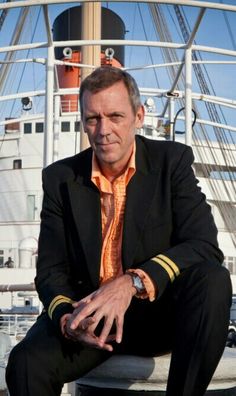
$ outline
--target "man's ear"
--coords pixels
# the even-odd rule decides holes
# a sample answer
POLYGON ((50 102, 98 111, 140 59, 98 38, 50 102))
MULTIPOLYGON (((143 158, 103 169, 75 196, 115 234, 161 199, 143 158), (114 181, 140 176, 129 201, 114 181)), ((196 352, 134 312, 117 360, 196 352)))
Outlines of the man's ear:
POLYGON ((141 128, 143 124, 144 120, 145 110, 143 105, 141 105, 137 111, 136 114, 136 128, 141 128))

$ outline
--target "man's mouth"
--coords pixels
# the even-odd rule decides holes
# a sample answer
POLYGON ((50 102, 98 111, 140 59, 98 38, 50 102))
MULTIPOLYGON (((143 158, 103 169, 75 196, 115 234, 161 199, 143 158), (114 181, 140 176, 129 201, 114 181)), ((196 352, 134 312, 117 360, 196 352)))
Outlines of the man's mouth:
POLYGON ((96 146, 105 147, 111 146, 115 144, 117 142, 96 142, 96 146))

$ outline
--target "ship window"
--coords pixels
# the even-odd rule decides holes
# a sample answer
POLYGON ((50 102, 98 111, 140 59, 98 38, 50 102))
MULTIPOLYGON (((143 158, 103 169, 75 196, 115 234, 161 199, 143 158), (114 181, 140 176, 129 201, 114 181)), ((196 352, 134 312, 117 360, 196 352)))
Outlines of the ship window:
POLYGON ((31 134, 32 132, 32 124, 30 123, 25 123, 24 126, 24 134, 31 134))
POLYGON ((64 122, 66 121, 62 122, 61 123, 61 131, 64 132, 70 132, 70 122, 64 122))
POLYGON ((153 132, 153 127, 151 126, 145 125, 144 129, 146 137, 147 136, 152 136, 153 132))
POLYGON ((41 122, 37 122, 35 125, 35 132, 38 133, 43 133, 44 131, 44 124, 41 122))
POLYGON ((79 132, 80 130, 80 121, 75 121, 74 126, 74 128, 75 132, 79 132))
POLYGON ((20 159, 15 159, 17 160, 13 160, 13 169, 21 169, 22 167, 22 160, 20 159))
POLYGON ((230 256, 226 256, 225 259, 224 264, 225 266, 229 271, 231 275, 236 275, 236 257, 230 256))
POLYGON ((0 267, 4 267, 4 250, 0 250, 0 267))
POLYGON ((27 217, 29 221, 31 221, 35 220, 35 209, 36 211, 35 202, 35 195, 27 195, 27 215, 28 215, 27 217))

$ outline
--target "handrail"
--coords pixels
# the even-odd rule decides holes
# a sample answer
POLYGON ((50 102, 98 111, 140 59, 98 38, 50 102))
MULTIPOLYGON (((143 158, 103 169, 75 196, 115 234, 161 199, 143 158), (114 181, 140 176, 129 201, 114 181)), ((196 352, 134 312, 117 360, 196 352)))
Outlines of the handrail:
POLYGON ((29 283, 31 284, 4 284, 0 285, 0 292, 7 292, 24 291, 32 291, 36 290, 35 288, 35 284, 33 283, 29 283))
MULTIPOLYGON (((193 0, 156 0, 156 4, 174 4, 178 5, 205 8, 220 10, 227 11, 231 11, 236 12, 236 6, 228 4, 216 3, 209 2, 205 1, 193 0)), ((1 4, 0 9, 6 9, 24 7, 55 4, 70 3, 78 3, 78 0, 67 0, 69 1, 61 0, 25 0, 23 1, 12 1, 11 3, 1 4)), ((98 0, 81 0, 80 3, 85 3, 89 1, 94 2, 98 0)), ((145 0, 146 3, 153 3, 153 0, 145 0)), ((143 3, 143 0, 134 0, 138 3, 143 3)), ((111 0, 111 2, 120 2, 120 0, 111 0)), ((122 0, 122 2, 130 2, 130 0, 122 0)))

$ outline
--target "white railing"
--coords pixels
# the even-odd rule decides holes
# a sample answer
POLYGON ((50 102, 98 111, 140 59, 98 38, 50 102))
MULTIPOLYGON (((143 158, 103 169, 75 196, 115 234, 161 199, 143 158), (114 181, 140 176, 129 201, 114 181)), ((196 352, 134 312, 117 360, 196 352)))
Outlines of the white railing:
POLYGON ((37 318, 38 314, 36 313, 0 313, 0 332, 7 334, 17 340, 23 337, 29 329, 35 322, 37 318))

